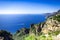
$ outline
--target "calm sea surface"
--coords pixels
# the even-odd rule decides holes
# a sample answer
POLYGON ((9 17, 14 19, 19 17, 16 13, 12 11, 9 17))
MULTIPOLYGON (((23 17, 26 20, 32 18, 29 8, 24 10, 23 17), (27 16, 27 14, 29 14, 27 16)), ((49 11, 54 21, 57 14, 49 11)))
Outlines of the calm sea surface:
POLYGON ((34 23, 35 24, 45 21, 45 16, 47 15, 39 14, 0 14, 0 30, 6 30, 13 33, 17 31, 15 30, 17 30, 24 27, 29 28, 30 26, 30 24, 34 23))

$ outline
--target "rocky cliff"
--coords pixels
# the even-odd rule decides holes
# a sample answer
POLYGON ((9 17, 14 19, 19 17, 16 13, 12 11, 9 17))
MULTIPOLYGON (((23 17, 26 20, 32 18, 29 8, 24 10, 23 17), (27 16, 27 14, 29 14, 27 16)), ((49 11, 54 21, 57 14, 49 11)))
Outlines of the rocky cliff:
MULTIPOLYGON (((51 32, 52 33, 56 31, 60 31, 60 9, 58 12, 54 12, 56 13, 48 18, 47 19, 45 23, 43 29, 42 27, 42 32, 47 34, 47 33, 51 32)), ((56 32, 56 34, 57 34, 57 33, 56 32)))

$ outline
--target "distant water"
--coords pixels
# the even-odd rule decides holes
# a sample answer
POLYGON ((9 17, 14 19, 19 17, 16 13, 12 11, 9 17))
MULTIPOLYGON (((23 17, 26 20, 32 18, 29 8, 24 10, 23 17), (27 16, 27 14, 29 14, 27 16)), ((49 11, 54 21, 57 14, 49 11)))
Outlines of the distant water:
POLYGON ((15 30, 17 30, 24 27, 29 28, 30 26, 30 24, 34 23, 35 24, 45 21, 45 16, 47 15, 41 14, 0 14, 0 31, 1 29, 6 30, 13 33, 17 31, 15 30))

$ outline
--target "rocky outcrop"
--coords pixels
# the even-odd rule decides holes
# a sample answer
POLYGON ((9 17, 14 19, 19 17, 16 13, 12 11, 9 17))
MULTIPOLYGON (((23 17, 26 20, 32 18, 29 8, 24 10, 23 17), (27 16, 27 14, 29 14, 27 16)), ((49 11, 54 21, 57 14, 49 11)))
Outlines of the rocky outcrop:
POLYGON ((29 34, 29 30, 31 29, 28 28, 21 28, 19 31, 18 29, 15 35, 20 36, 22 36, 26 34, 29 34))
POLYGON ((49 18, 48 17, 45 23, 43 29, 42 27, 42 32, 46 34, 50 33, 48 32, 54 33, 52 32, 60 31, 60 11, 56 12, 55 13, 52 17, 51 15, 49 18))
POLYGON ((35 33, 37 36, 40 31, 41 33, 41 28, 42 28, 40 23, 38 24, 31 24, 30 29, 30 34, 33 33, 35 33))

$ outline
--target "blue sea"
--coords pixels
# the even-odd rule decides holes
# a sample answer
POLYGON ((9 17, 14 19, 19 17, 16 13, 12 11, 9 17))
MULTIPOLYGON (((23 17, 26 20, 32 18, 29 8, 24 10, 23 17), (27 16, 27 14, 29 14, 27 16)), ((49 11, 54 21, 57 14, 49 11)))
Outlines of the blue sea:
POLYGON ((4 30, 8 31, 12 33, 14 33, 18 30, 24 27, 29 28, 30 28, 30 25, 33 24, 37 24, 41 22, 43 22, 47 19, 45 17, 47 16, 43 14, 0 14, 0 30, 4 30))

